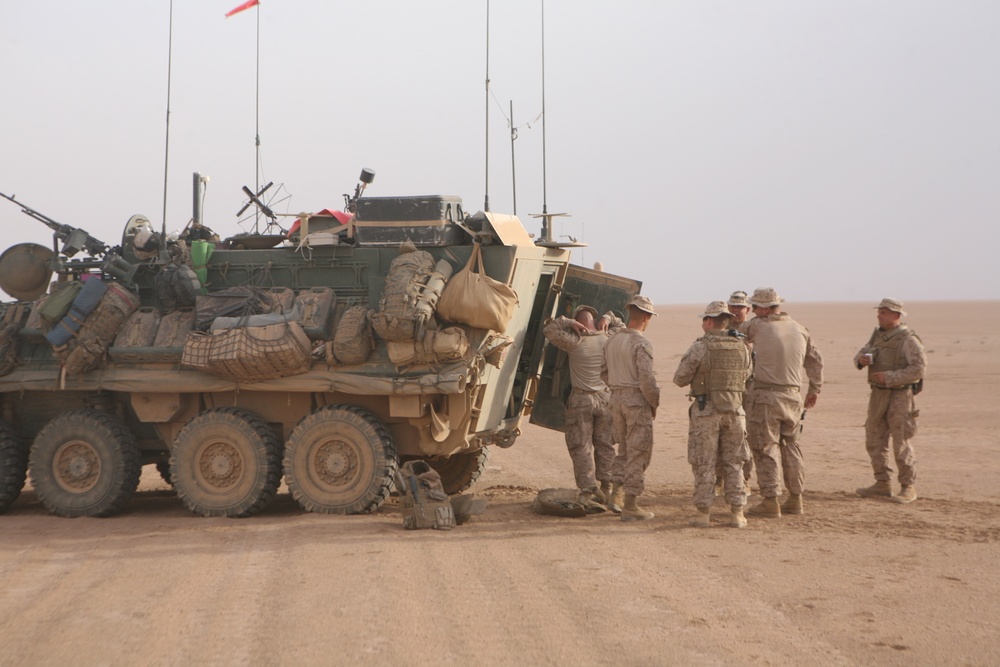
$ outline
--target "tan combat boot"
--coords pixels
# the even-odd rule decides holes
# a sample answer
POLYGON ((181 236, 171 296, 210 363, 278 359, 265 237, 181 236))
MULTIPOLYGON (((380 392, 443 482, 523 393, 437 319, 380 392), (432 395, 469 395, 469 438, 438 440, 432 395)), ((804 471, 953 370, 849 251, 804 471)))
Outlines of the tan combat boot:
POLYGON ((744 515, 743 506, 739 505, 731 505, 731 527, 738 528, 745 528, 747 525, 747 521, 744 515))
POLYGON ((892 492, 891 483, 887 480, 882 481, 877 481, 871 486, 856 489, 856 493, 863 497, 892 497, 892 492))
POLYGON ((891 501, 901 504, 907 504, 917 500, 917 495, 915 490, 915 486, 911 484, 912 485, 903 485, 899 494, 890 497, 891 501))
POLYGON ((760 503, 747 510, 745 514, 770 518, 781 518, 781 508, 778 503, 776 498, 772 497, 770 498, 764 497, 760 503))
POLYGON ((710 527, 710 512, 709 508, 697 507, 697 513, 689 522, 691 526, 696 527, 705 528, 710 527))
POLYGON ((645 520, 654 518, 654 514, 639 507, 636 503, 637 496, 629 494, 625 494, 624 499, 624 505, 622 506, 621 519, 623 521, 645 520))
POLYGON ((607 508, 612 512, 616 514, 621 514, 624 502, 623 485, 615 483, 612 488, 611 493, 608 499, 607 508))
POLYGON ((789 497, 781 506, 781 510, 783 514, 800 515, 798 514, 803 514, 802 494, 790 494, 789 497))

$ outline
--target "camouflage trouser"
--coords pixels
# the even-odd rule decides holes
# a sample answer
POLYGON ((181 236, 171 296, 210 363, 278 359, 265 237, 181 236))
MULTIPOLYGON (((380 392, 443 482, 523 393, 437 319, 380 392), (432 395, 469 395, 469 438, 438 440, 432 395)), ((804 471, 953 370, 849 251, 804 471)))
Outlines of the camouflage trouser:
POLYGON ((791 494, 802 494, 804 482, 804 471, 802 453, 797 440, 803 405, 801 395, 797 388, 769 390, 756 388, 749 393, 747 403, 747 431, 749 446, 754 458, 761 495, 766 498, 774 498, 779 494, 780 482, 778 474, 779 458, 785 485, 791 494))
POLYGON ((606 390, 601 392, 590 392, 574 389, 568 398, 565 416, 565 439, 573 465, 577 487, 581 489, 595 486, 597 482, 610 482, 612 478, 612 468, 615 455, 614 442, 612 438, 612 419, 610 409, 610 392, 606 390))
MULTIPOLYGON (((742 468, 744 480, 748 485, 754 469, 754 463, 752 455, 749 454, 749 446, 746 442, 746 437, 744 437, 748 452, 747 459, 742 468)), ((726 473, 721 457, 716 464, 716 484, 724 482, 726 473)), ((747 406, 747 394, 744 394, 743 403, 744 410, 747 406)))
POLYGON ((890 481, 893 470, 889 458, 889 440, 891 435, 895 461, 899 471, 899 483, 905 485, 914 484, 916 476, 915 471, 915 455, 911 440, 915 436, 917 428, 916 419, 919 414, 915 407, 911 389, 882 389, 873 387, 870 399, 866 424, 866 448, 870 457, 876 481, 890 481))
MULTIPOLYGON (((753 457, 748 454, 748 458, 742 467, 743 479, 748 483, 753 473, 754 467, 753 457)), ((716 463, 716 482, 720 483, 724 481, 726 477, 725 467, 720 457, 716 463)), ((749 453, 749 446, 747 443, 747 450, 749 453)))
POLYGON ((704 415, 700 414, 696 404, 692 404, 689 410, 690 419, 688 445, 688 459, 694 475, 694 504, 700 508, 709 508, 714 500, 714 487, 716 471, 720 466, 724 471, 726 500, 731 505, 743 505, 747 502, 744 487, 743 466, 750 457, 746 441, 744 416, 736 413, 718 413, 713 411, 704 415))
POLYGON ((650 462, 653 443, 652 410, 638 388, 618 388, 611 391, 611 407, 614 439, 618 444, 618 453, 614 461, 612 477, 614 483, 623 485, 624 494, 639 496, 644 492, 644 474, 650 462))

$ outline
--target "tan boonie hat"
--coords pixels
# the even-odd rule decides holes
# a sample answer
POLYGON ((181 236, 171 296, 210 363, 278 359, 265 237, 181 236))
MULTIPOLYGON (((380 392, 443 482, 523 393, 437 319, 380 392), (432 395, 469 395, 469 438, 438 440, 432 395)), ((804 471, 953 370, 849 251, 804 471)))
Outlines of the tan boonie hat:
POLYGON ((720 301, 713 301, 707 305, 704 312, 699 317, 703 319, 707 317, 712 318, 718 317, 724 315, 728 317, 732 317, 732 313, 729 312, 726 302, 720 301))
POLYGON ((653 308, 652 302, 648 297, 641 295, 635 295, 626 305, 626 307, 632 306, 640 310, 655 316, 657 315, 653 308))
POLYGON ((732 293, 729 298, 727 305, 732 306, 741 306, 750 307, 747 292, 739 290, 732 293))
POLYGON ((889 298, 883 298, 879 305, 874 307, 877 309, 884 308, 898 313, 902 316, 906 316, 906 313, 903 309, 903 303, 895 299, 889 298))
POLYGON ((598 311, 593 307, 585 304, 581 304, 575 308, 572 314, 572 318, 574 319, 583 311, 590 311, 596 320, 599 316, 598 311))
POLYGON ((762 287, 755 290, 753 295, 750 299, 750 303, 755 306, 762 307, 769 307, 782 304, 785 300, 779 296, 774 288, 768 287, 762 287))

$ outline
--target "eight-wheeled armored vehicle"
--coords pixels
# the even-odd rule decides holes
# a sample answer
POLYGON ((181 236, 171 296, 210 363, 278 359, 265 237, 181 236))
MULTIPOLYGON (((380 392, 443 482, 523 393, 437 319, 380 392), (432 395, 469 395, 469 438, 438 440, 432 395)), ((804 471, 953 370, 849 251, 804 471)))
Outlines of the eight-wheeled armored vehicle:
MULTIPOLYGON (((523 416, 533 413, 544 426, 560 428, 562 397, 568 380, 555 350, 547 352, 541 330, 546 318, 568 313, 583 300, 602 309, 619 309, 640 288, 636 282, 569 264, 570 250, 548 239, 533 240, 516 217, 485 212, 467 216, 458 197, 365 197, 361 186, 342 211, 300 215, 291 233, 242 235, 216 242, 203 233, 196 191, 195 234, 174 244, 139 215, 129 221, 119 247, 110 247, 80 229, 57 222, 5 195, 54 231, 53 245, 19 244, 0 255, 0 287, 16 299, 0 306, 0 512, 10 508, 28 477, 45 507, 62 516, 107 516, 122 508, 137 487, 141 466, 155 463, 189 509, 204 516, 249 516, 261 510, 276 493, 283 476, 293 497, 308 511, 347 514, 371 512, 387 500, 399 462, 422 458, 440 473, 448 494, 466 490, 482 472, 489 446, 510 447, 519 435, 523 416), (493 325, 463 323, 482 304, 458 301, 446 319, 437 306, 454 281, 470 276, 500 295, 506 320, 493 325)), ((267 215, 274 214, 248 191, 267 215)))

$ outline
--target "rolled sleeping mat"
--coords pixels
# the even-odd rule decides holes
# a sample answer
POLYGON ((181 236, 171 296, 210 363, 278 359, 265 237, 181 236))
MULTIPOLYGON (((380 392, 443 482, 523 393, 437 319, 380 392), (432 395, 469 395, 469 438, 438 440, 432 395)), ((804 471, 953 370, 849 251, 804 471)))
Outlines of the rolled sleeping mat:
POLYGON ((86 318, 95 308, 107 291, 107 285, 96 276, 92 276, 86 280, 78 295, 74 299, 67 315, 54 326, 45 336, 46 340, 54 346, 58 347, 66 344, 80 328, 86 318))

